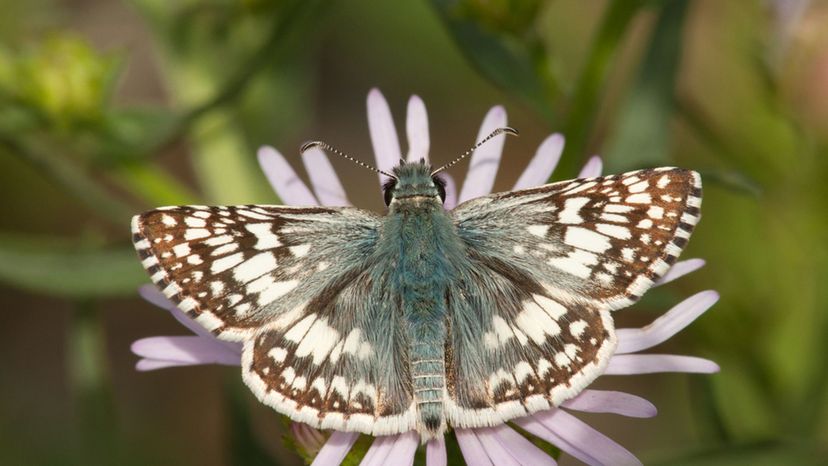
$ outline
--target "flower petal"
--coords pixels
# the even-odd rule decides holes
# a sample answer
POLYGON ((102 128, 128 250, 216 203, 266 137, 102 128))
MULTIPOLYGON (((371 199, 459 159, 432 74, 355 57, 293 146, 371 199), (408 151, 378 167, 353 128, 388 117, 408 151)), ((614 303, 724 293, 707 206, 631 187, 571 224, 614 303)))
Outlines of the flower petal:
POLYGON ((604 373, 606 375, 623 375, 644 374, 666 372, 697 373, 714 373, 720 370, 719 366, 712 361, 698 357, 674 355, 654 354, 627 354, 623 355, 616 355, 612 357, 604 373))
POLYGON ((429 149, 430 145, 429 130, 426 108, 421 98, 414 94, 409 100, 407 110, 406 127, 409 150, 407 159, 409 162, 418 161, 421 159, 429 160, 429 149))
POLYGON ((314 459, 311 466, 339 466, 358 438, 360 433, 352 432, 344 432, 334 431, 331 435, 328 440, 314 459))
POLYGON ((640 465, 641 463, 635 456, 623 447, 570 414, 559 409, 542 412, 526 417, 515 420, 515 423, 527 431, 552 443, 563 451, 590 465, 640 465))
POLYGON ((582 168, 577 178, 588 178, 601 176, 603 166, 600 156, 592 156, 582 168))
POLYGON ((198 336, 157 336, 136 340, 131 346, 132 352, 144 358, 177 362, 188 365, 209 364, 240 365, 240 354, 233 351, 213 340, 198 336))
POLYGON ((453 209, 457 204, 457 197, 456 184, 452 176, 446 172, 442 172, 439 176, 445 181, 446 198, 444 204, 444 208, 448 210, 453 209))
POLYGON ((619 343, 615 355, 637 352, 657 345, 667 340, 690 324, 717 302, 720 294, 711 290, 707 290, 696 294, 685 299, 648 325, 640 329, 617 329, 619 343))
POLYGON ((404 465, 410 466, 413 465, 417 448, 419 444, 419 435, 414 431, 411 431, 398 435, 383 464, 404 465))
MULTIPOLYGON (((469 163, 469 169, 460 194, 458 202, 462 203, 467 200, 489 194, 493 186, 506 136, 502 134, 494 138, 474 151, 469 163)), ((505 109, 501 106, 494 106, 486 115, 479 131, 476 141, 479 142, 490 134, 494 130, 507 124, 507 115, 505 109)))
POLYGON ((520 464, 532 466, 537 465, 546 465, 553 466, 557 464, 555 460, 527 439, 505 424, 503 424, 492 428, 498 441, 520 464))
POLYGON ((500 442, 491 428, 478 428, 473 430, 488 456, 495 465, 500 466, 520 466, 520 464, 500 442))
POLYGON ((136 364, 135 369, 139 371, 149 371, 161 369, 165 368, 187 366, 192 364, 176 361, 167 361, 152 359, 140 359, 136 364))
POLYGON ((695 258, 697 259, 690 259, 682 261, 676 263, 669 269, 665 275, 655 282, 655 286, 663 285, 679 278, 696 270, 697 270, 705 265, 705 261, 702 259, 695 258))
POLYGON ((585 412, 604 413, 612 413, 630 417, 646 418, 655 416, 657 413, 657 409, 652 403, 645 399, 634 395, 621 392, 587 389, 575 397, 564 402, 561 406, 566 408, 585 412))
POLYGON ((441 436, 437 438, 429 441, 426 446, 426 466, 447 466, 447 454, 444 437, 441 436))
POLYGON ((257 156, 261 168, 271 185, 284 204, 291 205, 318 205, 318 202, 311 192, 282 155, 282 154, 272 147, 268 146, 264 146, 259 149, 257 156))
POLYGON ((467 466, 494 466, 474 431, 471 429, 455 429, 455 435, 467 466))
POLYGON ((182 311, 171 301, 164 296, 154 285, 142 285, 138 291, 140 296, 152 304, 167 310, 172 314, 174 318, 197 335, 213 341, 218 345, 223 346, 241 355, 241 343, 223 341, 218 339, 212 334, 182 311))
POLYGON ((561 134, 555 133, 546 138, 539 147, 536 153, 512 189, 515 190, 530 188, 545 184, 551 176, 558 163, 564 147, 565 140, 561 134))
POLYGON ((386 460, 394 444, 398 437, 398 435, 387 435, 385 436, 377 436, 374 440, 360 463, 360 466, 381 466, 386 463, 386 460))
MULTIPOLYGON (((368 119, 370 135, 377 163, 377 168, 384 171, 389 172, 398 164, 401 157, 401 150, 394 123, 388 103, 380 91, 375 88, 368 93, 367 105, 368 119)), ((380 174, 380 183, 384 182, 385 176, 380 174)))
POLYGON ((302 159, 306 170, 309 176, 315 194, 321 204, 325 206, 350 206, 351 204, 348 200, 344 189, 334 169, 325 153, 319 147, 314 147, 307 150, 303 155, 302 159))

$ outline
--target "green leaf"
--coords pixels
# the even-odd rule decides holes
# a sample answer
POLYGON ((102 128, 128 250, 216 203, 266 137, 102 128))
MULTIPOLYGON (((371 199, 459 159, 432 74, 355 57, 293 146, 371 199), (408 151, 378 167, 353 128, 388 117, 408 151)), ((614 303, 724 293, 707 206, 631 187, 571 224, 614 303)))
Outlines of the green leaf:
POLYGON ((538 53, 524 40, 512 40, 505 34, 499 34, 485 28, 471 17, 463 14, 460 3, 456 0, 433 0, 432 3, 462 52, 471 63, 482 74, 496 85, 522 97, 544 115, 551 118, 549 110, 545 105, 546 99, 544 87, 537 74, 533 58, 538 53))
POLYGON ((0 282, 22 289, 37 293, 74 298, 127 296, 135 294, 137 287, 147 282, 148 278, 132 248, 112 249, 89 248, 59 239, 46 237, 34 238, 8 234, 0 234, 0 282))
POLYGON ((669 126, 674 107, 674 92, 678 70, 681 59, 683 26, 688 8, 688 0, 675 0, 664 3, 656 25, 649 41, 649 46, 635 82, 618 117, 619 122, 605 155, 608 172, 621 172, 634 168, 663 165, 668 156, 671 131, 669 126))

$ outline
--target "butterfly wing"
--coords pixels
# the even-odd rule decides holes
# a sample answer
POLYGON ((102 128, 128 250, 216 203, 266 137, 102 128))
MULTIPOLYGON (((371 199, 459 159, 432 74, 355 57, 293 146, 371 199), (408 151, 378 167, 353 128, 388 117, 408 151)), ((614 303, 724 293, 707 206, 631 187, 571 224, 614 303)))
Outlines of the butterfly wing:
POLYGON ((157 209, 133 218, 134 244, 154 283, 184 311, 223 340, 244 341, 242 360, 243 379, 258 398, 278 411, 312 426, 379 434, 411 430, 414 422, 410 385, 404 365, 406 345, 401 343, 398 300, 390 296, 386 284, 393 265, 375 253, 381 219, 373 214, 353 208, 250 206, 226 207, 187 206, 157 209), (403 353, 387 350, 399 347, 403 353))
POLYGON ((672 265, 685 245, 700 213, 701 183, 698 173, 679 169, 665 168, 562 182, 526 190, 495 194, 463 203, 453 211, 458 234, 466 245, 471 264, 448 299, 451 327, 448 345, 453 350, 447 364, 450 379, 448 417, 452 425, 469 427, 489 425, 557 405, 578 393, 602 372, 617 344, 610 312, 633 303, 672 265))

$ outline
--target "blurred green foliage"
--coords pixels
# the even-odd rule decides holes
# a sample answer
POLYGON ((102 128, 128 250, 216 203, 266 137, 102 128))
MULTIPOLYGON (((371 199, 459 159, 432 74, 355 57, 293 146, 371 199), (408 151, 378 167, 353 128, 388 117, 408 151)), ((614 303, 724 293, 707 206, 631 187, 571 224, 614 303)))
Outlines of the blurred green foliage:
MULTIPOLYGON (((68 306, 63 339, 43 341, 38 330, 24 339, 65 348, 53 369, 63 375, 74 421, 65 427, 49 425, 47 414, 35 436, 17 427, 26 420, 0 421, 0 462, 7 464, 140 464, 170 461, 167 450, 188 452, 191 446, 174 446, 149 423, 126 432, 120 417, 131 405, 113 395, 114 359, 129 345, 107 334, 118 329, 120 297, 129 296, 147 279, 129 245, 128 219, 140 210, 167 204, 277 202, 255 163, 255 148, 267 142, 287 149, 310 137, 324 136, 359 144, 350 134, 364 130, 361 104, 364 91, 378 83, 394 102, 418 92, 429 106, 434 149, 455 136, 463 149, 486 105, 502 102, 538 139, 555 130, 568 139, 556 178, 571 178, 588 155, 601 153, 610 172, 671 163, 700 170, 705 180, 704 220, 687 253, 707 259, 707 269, 645 299, 637 321, 634 313, 618 315, 632 323, 646 322, 689 290, 715 286, 724 298, 678 340, 676 352, 701 354, 720 363, 723 373, 709 378, 682 378, 653 387, 643 382, 635 388, 662 394, 664 387, 684 387, 662 399, 690 408, 686 414, 668 404, 661 427, 626 437, 648 464, 821 464, 828 455, 828 248, 826 244, 828 183, 828 3, 815 0, 721 2, 697 0, 622 0, 594 2, 567 0, 440 0, 388 3, 275 0, 18 2, 2 0, 0 24, 0 172, 4 201, 0 207, 0 277, 12 305, 34 296, 51 304, 29 309, 4 308, 10 342, 22 312, 53 320, 53 306, 68 306)), ((235 379, 221 400, 227 412, 224 461, 236 464, 296 464, 299 458, 275 447, 279 429, 254 428, 256 417, 235 379)), ((2 387, 10 408, 21 393, 7 376, 2 387)), ((521 165, 504 157, 505 176, 517 176, 521 165)), ((364 439, 348 459, 356 464, 369 443, 364 439)))

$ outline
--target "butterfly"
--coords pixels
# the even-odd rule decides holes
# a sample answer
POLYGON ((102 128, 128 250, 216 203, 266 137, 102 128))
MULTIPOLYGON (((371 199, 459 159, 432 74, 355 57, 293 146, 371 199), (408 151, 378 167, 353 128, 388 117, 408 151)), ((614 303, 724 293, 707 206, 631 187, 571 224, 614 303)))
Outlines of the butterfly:
MULTIPOLYGON (((292 419, 318 428, 386 435, 416 430, 424 441, 442 435, 447 429, 491 426, 554 407, 575 396, 603 372, 617 344, 611 312, 634 303, 676 261, 700 217, 701 179, 697 172, 675 168, 646 169, 615 175, 558 182, 528 189, 488 195, 462 203, 450 211, 444 210, 445 184, 438 174, 496 135, 516 131, 501 127, 453 162, 434 170, 425 161, 402 163, 389 173, 372 168, 388 177, 383 192, 388 211, 384 216, 352 207, 299 207, 268 205, 161 207, 132 218, 133 244, 152 280, 178 307, 222 340, 243 342, 242 379, 259 400, 292 419)), ((326 144, 316 141, 303 147, 320 146, 356 161, 326 144)))

